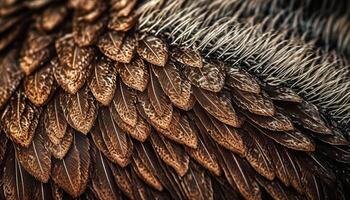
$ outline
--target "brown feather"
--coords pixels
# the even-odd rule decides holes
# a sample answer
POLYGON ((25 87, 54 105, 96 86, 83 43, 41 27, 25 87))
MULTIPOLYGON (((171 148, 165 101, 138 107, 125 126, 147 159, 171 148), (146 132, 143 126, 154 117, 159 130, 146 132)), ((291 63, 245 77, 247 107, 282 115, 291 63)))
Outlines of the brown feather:
POLYGON ((152 71, 151 67, 150 70, 150 81, 148 85, 147 92, 150 102, 155 111, 158 116, 162 116, 165 113, 169 113, 170 110, 172 110, 172 105, 170 100, 165 93, 164 93, 158 80, 152 71))
POLYGON ((273 131, 294 131, 294 126, 290 118, 282 113, 280 112, 276 112, 274 116, 268 116, 256 115, 242 110, 241 114, 242 113, 250 119, 251 121, 265 129, 267 129, 273 131))
POLYGON ((131 164, 135 172, 138 176, 141 179, 151 187, 159 191, 163 191, 163 187, 161 183, 158 179, 156 175, 145 165, 139 156, 138 152, 133 154, 132 164, 131 164))
POLYGON ((131 175, 130 168, 128 167, 122 167, 109 163, 110 168, 112 172, 114 179, 115 182, 121 191, 130 199, 135 199, 135 196, 132 183, 131 181, 132 177, 131 175))
POLYGON ((258 94, 262 91, 259 84, 255 78, 244 70, 237 67, 226 67, 225 70, 226 68, 227 77, 226 84, 231 87, 239 90, 245 92, 258 94))
POLYGON ((66 91, 71 94, 77 93, 79 89, 83 86, 89 74, 90 70, 90 64, 94 56, 94 49, 91 47, 80 47, 76 46, 73 39, 71 35, 67 35, 56 41, 56 51, 58 55, 59 61, 60 64, 56 68, 54 75, 56 80, 61 87, 66 91))
POLYGON ((257 176, 257 178, 256 179, 259 184, 260 185, 265 189, 272 198, 282 200, 286 200, 290 199, 290 195, 286 192, 286 188, 282 186, 278 180, 270 181, 263 178, 264 177, 257 176))
POLYGON ((177 144, 171 142, 165 138, 161 135, 159 135, 156 133, 152 133, 151 136, 152 145, 156 152, 159 156, 165 163, 173 168, 179 176, 183 176, 187 172, 189 163, 189 157, 182 147, 177 144))
POLYGON ((163 68, 152 66, 153 71, 157 77, 164 92, 169 98, 174 105, 181 109, 186 110, 190 110, 193 106, 195 102, 195 100, 192 94, 191 83, 188 81, 183 79, 180 74, 177 67, 174 62, 169 61, 165 66, 164 68, 163 68))
POLYGON ((305 102, 298 104, 299 105, 294 107, 288 106, 284 107, 284 108, 288 114, 289 113, 296 122, 306 128, 316 133, 325 134, 333 134, 331 130, 327 127, 320 116, 318 109, 313 104, 305 102))
POLYGON ((199 88, 210 91, 214 92, 218 92, 224 87, 225 81, 225 76, 224 67, 222 63, 205 62, 202 68, 186 68, 184 69, 184 73, 191 82, 194 85, 199 88))
POLYGON ((120 193, 118 189, 117 190, 117 185, 115 184, 113 175, 108 163, 108 162, 104 157, 98 150, 94 149, 92 156, 94 163, 93 171, 91 179, 93 189, 99 199, 103 200, 116 199, 120 199, 120 193))
POLYGON ((171 122, 168 129, 162 129, 156 128, 158 132, 162 134, 166 137, 180 144, 186 145, 188 147, 192 148, 196 148, 197 146, 197 134, 195 129, 192 128, 188 120, 187 116, 181 116, 181 115, 178 111, 174 110, 173 113, 171 122))
POLYGON ((73 129, 74 128, 68 127, 65 132, 62 139, 61 139, 59 143, 55 144, 51 141, 47 141, 46 144, 47 147, 50 152, 51 152, 52 156, 56 158, 57 159, 63 159, 67 153, 73 141, 73 135, 78 133, 73 129))
POLYGON ((272 100, 279 101, 297 103, 302 103, 303 99, 295 92, 292 90, 286 87, 271 86, 267 86, 264 88, 272 100))
POLYGON ((100 112, 100 114, 98 118, 98 122, 102 137, 105 144, 111 156, 115 159, 112 160, 119 165, 123 167, 124 167, 129 164, 133 149, 133 144, 129 136, 125 133, 116 125, 108 108, 102 108, 100 112))
POLYGON ((143 117, 147 120, 151 122, 153 126, 163 129, 167 129, 170 125, 172 117, 173 108, 170 103, 170 107, 167 108, 169 109, 165 109, 165 112, 162 116, 158 115, 149 98, 146 93, 141 93, 137 95, 138 99, 138 102, 137 107, 140 114, 143 117))
POLYGON ((140 57, 136 57, 129 63, 123 63, 118 66, 118 71, 123 82, 128 86, 136 90, 141 91, 141 92, 145 90, 149 81, 149 72, 145 63, 140 57))
POLYGON ((17 92, 17 93, 8 105, 3 115, 2 121, 2 125, 3 129, 9 138, 17 144, 21 146, 28 147, 31 143, 34 136, 35 130, 38 124, 39 118, 42 109, 35 106, 25 99, 24 95, 22 94, 22 90, 17 92))
POLYGON ((33 139, 30 145, 26 147, 17 146, 16 153, 18 160, 26 171, 38 180, 42 182, 47 183, 50 177, 51 169, 51 154, 46 147, 45 143, 47 139, 45 136, 44 130, 43 123, 40 123, 37 128, 33 139))
POLYGON ((56 5, 54 6, 50 6, 46 9, 44 11, 38 18, 37 23, 37 27, 44 30, 48 32, 53 30, 61 24, 64 20, 68 13, 67 11, 67 7, 64 5, 56 5))
POLYGON ((74 136, 73 143, 69 151, 65 157, 61 160, 56 160, 53 164, 53 169, 51 175, 54 182, 65 191, 71 195, 71 196, 76 197, 80 196, 85 190, 87 185, 90 165, 90 159, 89 150, 90 148, 88 138, 82 136, 77 132, 74 136))
POLYGON ((148 62, 155 65, 159 66, 164 67, 166 63, 168 60, 168 47, 166 43, 160 39, 154 36, 145 36, 145 37, 138 41, 137 50, 138 55, 148 62))
POLYGON ((134 38, 130 36, 125 36, 125 34, 121 32, 117 32, 111 30, 100 36, 98 43, 97 41, 97 45, 100 49, 104 55, 115 61, 116 61, 124 63, 130 63, 134 55, 135 48, 136 42, 135 38, 134 38))
POLYGON ((4 160, 3 159, 5 158, 6 151, 7 149, 8 137, 7 139, 6 135, 0 127, 0 162, 4 160))
POLYGON ((116 80, 117 72, 114 66, 112 61, 106 57, 102 56, 99 60, 95 60, 95 62, 93 62, 92 72, 90 76, 88 81, 89 87, 92 93, 98 102, 107 107, 112 100, 115 93, 116 87, 116 80))
POLYGON ((246 199, 261 199, 261 192, 257 183, 252 177, 249 166, 243 159, 233 153, 228 151, 221 147, 217 146, 219 154, 220 164, 223 169, 225 176, 231 185, 235 185, 238 189, 243 197, 246 199))
POLYGON ((54 92, 57 87, 53 73, 53 69, 58 66, 55 66, 56 62, 51 62, 49 63, 34 74, 30 76, 26 77, 24 85, 25 93, 27 97, 33 104, 37 106, 41 106, 48 102, 49 98, 53 95, 54 92))
POLYGON ((202 68, 203 66, 203 59, 198 50, 189 48, 175 48, 172 53, 171 56, 178 62, 185 65, 192 67, 198 68, 202 68))
POLYGON ((220 121, 224 123, 234 127, 238 127, 240 126, 240 122, 237 117, 236 113, 233 107, 232 106, 229 98, 219 94, 208 91, 195 87, 193 87, 194 95, 196 98, 198 102, 209 114, 213 116, 220 121))
POLYGON ((31 200, 32 187, 33 177, 26 172, 21 166, 16 157, 12 148, 7 159, 5 165, 3 179, 3 185, 2 185, 4 193, 5 198, 11 200, 31 200))
MULTIPOLYGON (((218 160, 215 154, 215 151, 213 143, 209 139, 207 136, 208 134, 201 122, 197 121, 196 122, 196 124, 199 130, 198 139, 198 143, 197 148, 189 148, 187 147, 185 148, 190 157, 195 160, 205 168, 209 170, 212 173, 217 176, 220 176, 221 172, 221 169, 219 165, 218 160)), ((194 118, 195 120, 200 120, 195 118, 194 118)))
POLYGON ((93 95, 87 86, 85 86, 79 91, 73 95, 61 93, 60 98, 60 104, 66 119, 69 125, 75 129, 85 134, 89 132, 94 123, 97 116, 98 110, 98 106, 95 101, 93 95))
POLYGON ((93 22, 88 22, 81 19, 81 13, 80 13, 76 11, 74 14, 73 21, 73 29, 74 39, 75 43, 82 47, 82 46, 86 46, 91 45, 95 42, 99 35, 103 30, 107 24, 107 18, 105 17, 100 18, 93 22))
POLYGON ((235 103, 240 107, 248 111, 257 115, 268 116, 274 116, 276 111, 276 110, 273 103, 265 93, 259 94, 251 93, 233 89, 232 97, 233 97, 235 103))
POLYGON ((1 84, 0 91, 0 109, 5 107, 6 104, 20 83, 20 82, 24 75, 17 60, 17 49, 13 49, 10 51, 2 57, 0 59, 0 86, 1 84))
POLYGON ((139 119, 136 106, 135 103, 136 98, 134 92, 132 91, 120 81, 117 81, 117 89, 110 107, 111 108, 116 111, 118 115, 123 122, 130 126, 134 128, 136 125, 139 119))
POLYGON ((37 68, 49 59, 52 53, 52 51, 53 37, 33 30, 31 30, 26 38, 20 53, 20 56, 19 61, 22 69, 25 74, 28 75, 35 71, 37 68))
POLYGON ((243 142, 241 137, 239 133, 236 129, 221 122, 210 116, 197 104, 194 107, 194 109, 195 115, 199 118, 195 121, 199 123, 204 127, 205 127, 206 131, 211 137, 216 142, 222 146, 230 150, 238 153, 242 155, 244 154, 245 148, 243 145, 243 142))
POLYGON ((108 28, 113 30, 118 31, 126 32, 130 30, 130 29, 134 27, 137 21, 137 18, 135 14, 125 15, 120 15, 119 12, 121 11, 112 11, 110 14, 110 19, 108 23, 108 28))
POLYGON ((67 126, 68 126, 61 107, 60 104, 60 99, 59 101, 60 95, 58 94, 54 96, 54 97, 48 104, 45 110, 44 111, 44 125, 46 134, 51 142, 56 145, 60 143, 64 137, 66 132, 67 126))
POLYGON ((188 171, 183 177, 182 181, 180 182, 183 184, 183 188, 185 192, 188 199, 199 200, 213 200, 214 198, 212 184, 211 180, 209 176, 206 171, 199 167, 200 166, 193 162, 191 162, 188 171))
POLYGON ((114 105, 110 104, 110 111, 114 120, 118 126, 132 137, 137 140, 141 142, 144 142, 149 136, 151 132, 151 125, 147 122, 141 117, 137 117, 138 120, 137 121, 135 127, 133 127, 125 123, 121 118, 116 110, 112 107, 114 105))

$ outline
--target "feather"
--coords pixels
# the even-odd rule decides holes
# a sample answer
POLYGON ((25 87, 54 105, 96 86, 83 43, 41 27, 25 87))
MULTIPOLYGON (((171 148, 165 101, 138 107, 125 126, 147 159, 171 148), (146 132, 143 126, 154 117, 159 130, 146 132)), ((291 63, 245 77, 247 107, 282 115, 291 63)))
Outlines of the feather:
POLYGON ((195 113, 195 115, 199 118, 195 121, 201 124, 201 126, 205 127, 206 131, 211 137, 216 142, 226 148, 230 150, 238 153, 242 155, 244 154, 245 148, 243 145, 243 142, 239 132, 234 128, 225 124, 222 123, 214 118, 207 115, 203 109, 197 104, 196 104, 193 109, 195 113))
POLYGON ((24 147, 18 146, 16 148, 16 153, 18 160, 21 164, 24 169, 31 175, 41 182, 47 183, 50 177, 51 169, 51 155, 45 145, 46 140, 44 130, 43 123, 40 123, 37 128, 33 139, 31 143, 28 147, 24 147))
POLYGON ((141 38, 138 42, 138 44, 136 50, 140 57, 141 57, 148 62, 152 64, 157 66, 164 67, 168 60, 168 47, 166 43, 162 40, 161 39, 154 36, 148 36, 141 38))
POLYGON ((190 80, 192 84, 199 88, 213 92, 218 92, 224 87, 225 81, 225 76, 224 67, 222 63, 206 62, 205 62, 202 68, 186 68, 184 69, 184 73, 188 79, 189 80, 190 80))
POLYGON ((110 3, 113 10, 117 10, 118 12, 118 16, 128 16, 134 9, 138 2, 137 1, 137 0, 122 1, 116 0, 112 0, 110 3))
POLYGON ((18 62, 17 61, 17 49, 13 49, 10 51, 2 57, 0 59, 0 86, 1 84, 0 91, 0 109, 4 108, 4 107, 16 89, 20 83, 20 82, 24 75, 23 74, 18 62))
POLYGON ((139 118, 136 107, 135 102, 136 99, 133 91, 129 90, 130 89, 121 82, 123 81, 117 81, 117 90, 115 94, 112 102, 110 106, 111 109, 115 110, 122 121, 129 126, 130 126, 134 128, 137 124, 139 118))
POLYGON ((286 200, 290 199, 290 195, 287 193, 286 189, 282 186, 278 180, 270 181, 267 180, 262 177, 259 176, 258 175, 256 179, 259 184, 260 185, 264 188, 273 199, 286 200))
POLYGON ((325 124, 320 116, 317 107, 312 104, 304 101, 303 103, 299 104, 295 107, 288 106, 284 107, 285 111, 290 114, 293 119, 294 120, 303 127, 316 133, 325 134, 332 134, 332 132, 325 124))
POLYGON ((112 29, 101 36, 100 37, 97 43, 97 45, 103 54, 113 60, 116 61, 124 63, 130 63, 134 55, 135 47, 136 43, 135 38, 134 38, 130 36, 125 36, 125 33, 113 31, 112 29))
POLYGON ((172 142, 171 142, 165 138, 161 135, 156 134, 158 133, 152 133, 151 136, 151 142, 154 149, 159 156, 165 163, 173 168, 179 176, 181 176, 185 175, 188 169, 189 161, 189 157, 182 147, 172 142))
POLYGON ((121 191, 130 199, 135 199, 135 196, 132 183, 131 181, 132 177, 129 167, 124 167, 124 168, 113 164, 109 162, 109 166, 112 172, 114 179, 115 182, 121 191))
POLYGON ((214 199, 212 184, 211 180, 206 171, 199 167, 196 163, 192 162, 191 163, 188 170, 188 171, 184 176, 181 182, 182 182, 183 186, 182 186, 189 200, 190 199, 207 200, 214 199))
POLYGON ((67 7, 64 5, 56 5, 54 6, 50 6, 46 9, 44 11, 38 18, 37 23, 37 27, 46 31, 49 32, 53 30, 61 24, 64 20, 68 13, 67 11, 67 7))
POLYGON ((306 135, 297 130, 290 131, 276 132, 264 129, 258 128, 260 127, 255 126, 255 128, 276 142, 286 147, 297 150, 302 151, 314 151, 315 149, 315 145, 312 139, 310 138, 306 135))
POLYGON ((60 99, 60 94, 57 94, 48 104, 45 110, 44 111, 44 125, 46 134, 51 142, 52 143, 56 145, 60 143, 64 137, 68 126, 61 107, 60 104, 59 97, 60 99))
POLYGON ((159 191, 162 191, 163 189, 163 188, 162 184, 152 170, 148 169, 150 168, 144 164, 138 153, 134 153, 132 159, 133 157, 132 162, 131 166, 132 166, 135 172, 138 176, 141 179, 151 187, 159 191))
POLYGON ((90 64, 94 56, 94 49, 91 47, 80 47, 76 46, 73 39, 71 35, 67 35, 62 38, 56 41, 56 50, 59 59, 59 63, 55 70, 55 78, 59 85, 66 91, 71 94, 77 93, 79 89, 83 86, 89 74, 90 70, 90 64))
POLYGON ((31 30, 26 38, 20 53, 19 63, 20 63, 21 68, 26 75, 28 75, 35 71, 38 67, 46 62, 50 57, 52 53, 52 51, 53 37, 49 35, 44 34, 37 31, 31 30))
POLYGON ((5 134, 1 129, 0 127, 0 162, 2 162, 4 160, 7 148, 8 139, 5 134))
POLYGON ((73 31, 74 39, 75 43, 79 45, 80 47, 85 46, 92 45, 96 40, 96 39, 106 26, 107 22, 107 18, 103 17, 91 23, 83 20, 81 20, 81 13, 80 13, 76 11, 74 14, 73 21, 73 31))
POLYGON ((114 105, 110 104, 110 111, 113 118, 116 123, 121 129, 127 133, 132 137, 137 140, 141 142, 144 142, 149 136, 151 132, 151 125, 147 122, 141 117, 138 117, 137 120, 135 127, 133 127, 125 123, 121 118, 116 110, 112 107, 114 105))
POLYGON ((221 169, 219 165, 218 160, 214 152, 215 152, 213 143, 207 138, 207 134, 208 134, 202 124, 198 121, 196 121, 196 124, 199 130, 198 139, 198 143, 197 148, 192 148, 186 147, 185 149, 189 156, 196 161, 201 165, 212 173, 217 176, 220 176, 221 172, 221 169))
POLYGON ((130 29, 134 27, 137 21, 137 17, 133 14, 131 14, 126 16, 122 16, 118 13, 121 11, 115 11, 110 13, 110 19, 108 23, 108 28, 113 30, 115 31, 119 31, 126 32, 130 30, 130 29))
POLYGON ((281 112, 277 112, 272 116, 267 116, 257 115, 241 110, 241 113, 248 117, 251 121, 265 129, 267 129, 273 131, 281 132, 282 131, 294 131, 295 129, 293 124, 290 118, 282 113, 281 112))
POLYGON ((50 62, 50 63, 46 65, 34 74, 30 76, 26 77, 24 85, 25 93, 27 97, 33 104, 37 106, 41 106, 47 103, 49 99, 53 94, 57 86, 55 80, 53 73, 53 69, 58 66, 55 66, 56 62, 50 62))
POLYGON ((33 183, 32 199, 43 200, 48 200, 53 199, 52 192, 51 188, 50 183, 44 183, 34 180, 33 183))
POLYGON ((20 146, 27 147, 30 145, 34 136, 35 130, 38 124, 39 118, 41 112, 41 108, 36 107, 32 104, 26 100, 20 89, 8 105, 3 115, 2 122, 2 126, 4 131, 10 139, 20 146))
POLYGON ((12 148, 7 159, 5 165, 3 179, 3 183, 2 188, 3 186, 4 195, 6 199, 17 200, 29 200, 33 198, 31 198, 32 186, 33 178, 22 168, 15 155, 13 150, 12 148))
POLYGON ((101 133, 104 143, 110 154, 114 159, 112 161, 123 167, 124 167, 129 164, 133 149, 133 144, 129 136, 122 131, 116 124, 114 121, 112 116, 108 108, 102 108, 99 115, 98 122, 101 133))
POLYGON ((266 144, 264 136, 260 135, 260 133, 255 133, 258 132, 250 127, 245 129, 248 132, 243 132, 242 136, 244 139, 247 151, 246 152, 246 159, 255 170, 256 171, 267 179, 271 181, 275 178, 274 168, 273 167, 271 158, 267 144, 266 144))
POLYGON ((251 113, 264 116, 274 116, 276 111, 273 103, 265 93, 259 94, 245 92, 238 90, 233 90, 232 97, 237 106, 249 111, 251 113))
POLYGON ((171 112, 172 108, 171 102, 170 101, 166 94, 163 91, 159 82, 156 77, 152 71, 151 67, 150 69, 150 81, 147 88, 147 93, 151 104, 155 111, 158 116, 162 116, 164 113, 168 113, 171 112))
POLYGON ((184 65, 197 68, 202 68, 203 66, 203 59, 198 50, 189 48, 175 48, 172 53, 171 56, 178 62, 184 65))
POLYGON ((209 114, 213 116, 220 121, 231 126, 235 127, 239 127, 240 123, 237 117, 237 115, 234 109, 231 104, 230 100, 226 97, 222 95, 219 95, 215 93, 208 91, 195 87, 193 87, 194 96, 195 96, 198 102, 209 114))
POLYGON ((173 109, 172 105, 168 108, 170 109, 165 109, 166 112, 163 115, 159 116, 156 111, 154 107, 153 107, 149 97, 145 93, 141 93, 137 95, 138 99, 138 102, 137 107, 139 112, 141 116, 150 121, 152 125, 158 128, 165 129, 167 129, 170 125, 172 117, 173 109))
POLYGON ((225 68, 227 76, 226 84, 232 88, 234 88, 244 92, 251 93, 260 94, 261 90, 260 86, 257 80, 251 75, 244 70, 239 68, 240 67, 227 67, 225 68))
POLYGON ((111 60, 104 56, 97 60, 93 63, 93 71, 91 74, 88 82, 90 90, 98 102, 107 107, 112 100, 116 89, 116 80, 117 72, 111 60))
POLYGON ((144 62, 140 57, 136 57, 129 63, 123 63, 119 65, 118 70, 120 76, 123 82, 129 87, 142 92, 143 91, 145 90, 149 81, 149 73, 147 69, 147 67, 144 62))
POLYGON ((135 146, 135 153, 134 155, 140 159, 143 164, 148 170, 150 172, 155 175, 161 184, 163 186, 172 194, 176 194, 176 188, 173 187, 172 183, 168 178, 166 172, 163 171, 162 165, 164 165, 164 164, 160 162, 160 160, 152 148, 152 146, 147 142, 141 143, 136 141, 135 146))
POLYGON ((120 192, 117 188, 112 172, 109 166, 108 162, 104 157, 98 150, 94 149, 92 156, 92 157, 94 161, 93 173, 91 178, 92 186, 93 189, 99 199, 103 200, 116 199, 120 199, 120 192))
POLYGON ((169 98, 174 105, 181 109, 186 110, 190 110, 193 106, 195 102, 192 92, 191 85, 189 81, 185 80, 181 77, 177 67, 174 62, 169 61, 163 68, 152 66, 153 71, 157 77, 164 92, 169 98))
POLYGON ((46 145, 49 151, 51 152, 52 156, 56 158, 57 159, 63 159, 67 153, 73 141, 73 135, 78 133, 73 129, 74 128, 68 127, 65 132, 62 139, 61 139, 59 143, 56 144, 50 141, 46 142, 46 145))
POLYGON ((305 194, 308 200, 318 200, 322 199, 323 195, 320 181, 318 180, 316 176, 309 172, 305 171, 303 171, 302 179, 302 183, 305 189, 305 194))
POLYGON ((269 85, 264 88, 265 90, 268 94, 271 99, 275 101, 279 101, 295 103, 302 103, 303 100, 297 93, 290 89, 286 87, 270 86, 269 85))
MULTIPOLYGON (((89 10, 85 12, 82 10, 78 8, 77 10, 80 12, 79 16, 79 20, 88 22, 92 23, 96 21, 100 17, 102 16, 107 9, 107 3, 103 1, 95 1, 93 6, 89 8, 89 10)), ((92 5, 91 2, 93 1, 88 1, 82 4, 85 4, 84 7, 87 5, 92 5)))
POLYGON ((15 39, 19 36, 21 32, 24 28, 25 24, 24 22, 21 22, 15 26, 11 27, 10 29, 5 32, 0 35, 2 35, 0 39, 0 51, 4 50, 7 47, 12 43, 13 43, 15 39))
POLYGON ((261 199, 261 192, 257 183, 251 176, 250 171, 249 165, 241 158, 233 153, 228 151, 221 147, 217 146, 220 162, 220 164, 223 169, 225 176, 231 185, 235 185, 238 189, 242 196, 246 199, 261 199))
POLYGON ((335 183, 337 178, 336 179, 336 175, 325 159, 324 159, 316 154, 312 153, 309 153, 309 154, 302 157, 300 156, 302 155, 298 154, 299 156, 298 158, 300 159, 299 163, 301 163, 306 166, 307 169, 310 170, 311 173, 318 177, 322 180, 326 181, 328 183, 335 183))
POLYGON ((340 130, 335 127, 330 126, 331 129, 333 134, 331 135, 313 134, 311 133, 312 136, 316 139, 328 144, 337 146, 340 145, 349 145, 349 142, 341 132, 340 130))
POLYGON ((172 116, 172 120, 168 129, 162 129, 156 128, 158 132, 162 134, 166 137, 180 144, 186 145, 188 147, 192 148, 196 148, 197 146, 197 134, 195 129, 192 128, 188 120, 187 116, 181 116, 181 115, 178 111, 174 110, 172 116))
POLYGON ((61 93, 60 98, 60 104, 63 111, 65 117, 69 125, 75 129, 85 134, 89 132, 94 123, 97 116, 98 111, 98 107, 92 94, 87 86, 84 86, 80 91, 73 95, 61 93))
POLYGON ((333 146, 322 143, 318 143, 317 147, 317 151, 320 152, 333 160, 335 160, 339 162, 348 163, 350 163, 350 147, 348 146, 333 146))
POLYGON ((291 185, 300 193, 303 193, 304 191, 301 180, 302 176, 301 172, 299 167, 295 161, 295 159, 294 155, 289 152, 291 151, 285 148, 281 147, 281 150, 279 150, 281 157, 286 168, 287 175, 291 185))
POLYGON ((90 148, 88 138, 82 136, 77 132, 74 136, 73 143, 70 149, 65 157, 61 160, 54 160, 51 176, 54 182, 61 188, 66 192, 70 194, 71 196, 76 197, 80 196, 85 190, 87 185, 90 165, 90 159, 89 150, 90 148))

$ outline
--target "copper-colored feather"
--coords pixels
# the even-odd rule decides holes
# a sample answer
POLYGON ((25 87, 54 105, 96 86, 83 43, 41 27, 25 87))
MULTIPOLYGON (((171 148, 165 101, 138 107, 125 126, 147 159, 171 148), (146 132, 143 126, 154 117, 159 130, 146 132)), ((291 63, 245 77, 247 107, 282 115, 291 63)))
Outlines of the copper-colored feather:
POLYGON ((199 88, 210 91, 214 92, 218 92, 224 87, 225 81, 225 75, 223 63, 207 62, 205 62, 202 68, 197 68, 187 67, 184 69, 184 73, 189 80, 190 80, 192 84, 199 88))
POLYGON ((162 40, 161 39, 154 36, 145 36, 145 37, 138 41, 137 52, 140 56, 141 57, 148 62, 157 66, 164 67, 166 63, 168 60, 168 47, 166 43, 162 40))
POLYGON ((149 81, 149 71, 145 63, 141 58, 136 56, 130 63, 124 63, 117 67, 121 78, 124 83, 125 84, 130 87, 136 90, 143 92, 146 88, 149 81))
POLYGON ((17 146, 16 153, 18 160, 26 171, 38 180, 42 182, 47 183, 50 177, 51 169, 51 154, 47 148, 46 149, 45 143, 47 139, 45 136, 44 129, 42 121, 38 126, 36 130, 35 135, 31 143, 28 147, 23 147, 17 146))
POLYGON ((98 107, 92 94, 88 87, 84 86, 80 91, 73 95, 67 94, 60 95, 60 104, 66 119, 69 125, 75 129, 85 134, 89 132, 94 123, 97 116, 98 111, 98 107))
POLYGON ((30 31, 27 37, 23 47, 21 50, 20 55, 20 59, 19 61, 22 69, 25 74, 28 75, 35 71, 36 69, 50 58, 52 51, 53 47, 52 46, 53 40, 52 36, 40 33, 36 31, 30 31))
POLYGON ((98 102, 107 107, 112 100, 117 86, 116 85, 116 80, 117 72, 114 66, 112 60, 104 56, 99 59, 95 59, 93 63, 92 71, 88 82, 89 87, 92 93, 98 102))
POLYGON ((61 160, 55 160, 53 164, 52 174, 51 175, 54 182, 68 193, 74 197, 77 197, 82 194, 85 190, 88 182, 89 170, 91 162, 89 152, 90 147, 89 146, 89 142, 87 138, 78 133, 74 135, 73 143, 69 151, 65 157, 61 160))
POLYGON ((63 137, 60 141, 60 142, 56 144, 51 141, 47 141, 46 144, 46 145, 48 149, 51 153, 51 155, 57 159, 63 159, 69 150, 73 141, 74 134, 78 133, 73 129, 74 128, 68 127, 64 133, 63 137))
POLYGON ((110 154, 114 158, 113 161, 123 167, 129 164, 131 156, 133 149, 133 145, 130 137, 119 128, 113 119, 112 115, 107 107, 100 110, 100 114, 98 118, 98 123, 104 143, 110 154))
POLYGON ((21 146, 27 147, 30 145, 35 133, 36 128, 38 124, 40 114, 42 109, 37 107, 32 104, 26 99, 22 93, 20 89, 8 105, 3 115, 1 122, 3 128, 5 132, 10 139, 16 143, 21 146))
POLYGON ((54 76, 53 71, 56 66, 57 68, 57 62, 50 62, 32 75, 26 77, 24 85, 25 93, 27 97, 33 104, 37 106, 41 106, 48 102, 49 98, 52 96, 55 91, 57 87, 54 76))
POLYGON ((175 48, 172 53, 171 55, 176 61, 180 63, 191 67, 202 68, 203 66, 203 59, 198 50, 187 48, 175 48))
POLYGON ((231 87, 245 92, 258 94, 261 92, 261 88, 256 79, 251 75, 244 70, 237 67, 228 67, 228 65, 225 69, 227 74, 227 79, 226 84, 231 87))
POLYGON ((174 62, 169 61, 163 68, 152 66, 153 71, 157 77, 162 88, 164 92, 169 98, 174 105, 181 109, 186 110, 190 110, 193 106, 195 102, 194 97, 192 94, 192 89, 191 85, 189 81, 182 78, 174 62))
POLYGON ((189 157, 182 147, 178 145, 171 142, 167 139, 162 136, 163 135, 159 135, 156 133, 152 133, 151 135, 151 139, 153 147, 159 156, 165 163, 173 168, 179 176, 183 176, 187 172, 189 163, 189 157))
POLYGON ((55 45, 59 60, 59 64, 55 71, 55 77, 59 85, 66 91, 71 94, 75 94, 84 84, 89 74, 91 62, 94 56, 94 49, 91 47, 79 47, 75 44, 73 39, 71 35, 65 35, 65 36, 57 40, 55 45))

